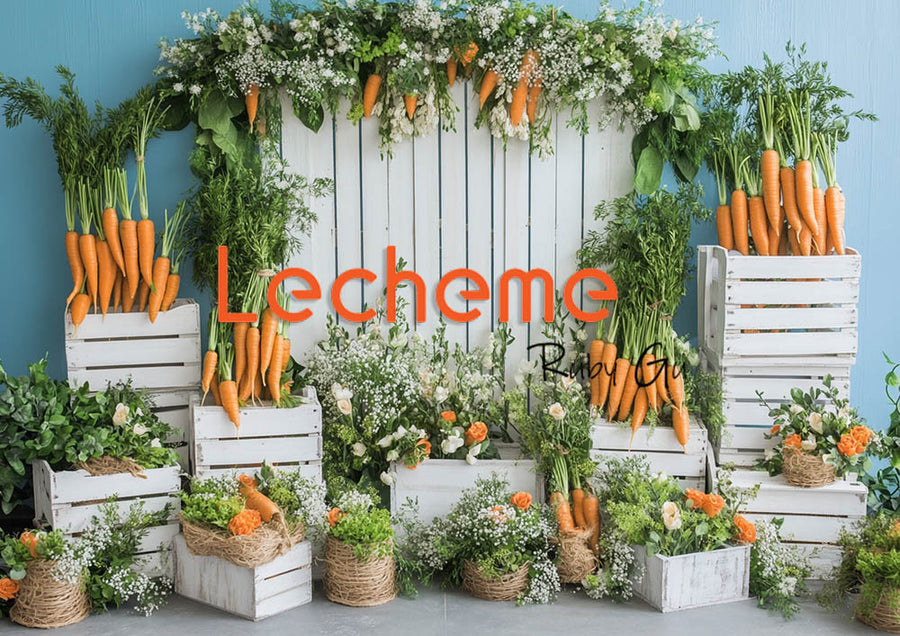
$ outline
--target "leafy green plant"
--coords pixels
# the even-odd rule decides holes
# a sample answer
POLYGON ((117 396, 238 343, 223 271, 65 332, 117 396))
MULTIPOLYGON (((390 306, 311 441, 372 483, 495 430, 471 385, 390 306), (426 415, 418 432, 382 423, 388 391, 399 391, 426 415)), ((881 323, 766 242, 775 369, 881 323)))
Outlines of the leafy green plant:
POLYGON ((377 497, 352 490, 344 493, 335 500, 335 506, 329 514, 329 535, 343 542, 352 548, 357 558, 364 560, 383 557, 393 554, 394 548, 394 534, 389 510, 377 507, 377 497))
POLYGON ((887 430, 881 435, 882 443, 880 458, 889 460, 889 465, 879 469, 875 475, 865 473, 860 475, 861 480, 869 489, 868 503, 871 513, 877 513, 883 510, 891 512, 900 512, 900 376, 898 372, 900 364, 894 363, 887 355, 883 354, 887 364, 891 367, 885 377, 885 392, 892 407, 887 430))

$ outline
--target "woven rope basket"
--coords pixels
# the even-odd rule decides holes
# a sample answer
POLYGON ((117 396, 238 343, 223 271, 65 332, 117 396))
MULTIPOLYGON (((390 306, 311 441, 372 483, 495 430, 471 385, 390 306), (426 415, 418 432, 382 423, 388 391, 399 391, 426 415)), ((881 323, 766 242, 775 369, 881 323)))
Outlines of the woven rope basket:
POLYGON ((239 566, 252 568, 265 564, 286 553, 296 544, 303 541, 305 537, 305 526, 301 523, 294 525, 286 524, 281 516, 268 523, 264 523, 250 535, 233 535, 228 532, 203 526, 182 518, 182 530, 187 548, 196 556, 213 556, 221 558, 239 566))
POLYGON ((512 601, 517 599, 519 595, 528 588, 530 563, 525 563, 514 572, 495 578, 489 578, 483 575, 475 563, 466 560, 463 565, 462 587, 471 595, 489 601, 512 601))
POLYGON ((900 633, 900 589, 891 589, 885 588, 878 601, 868 614, 861 611, 861 602, 856 605, 855 615, 857 619, 877 630, 893 633, 900 633))
POLYGON ((117 458, 103 455, 105 456, 93 458, 85 462, 76 463, 74 468, 84 470, 93 476, 99 476, 123 473, 129 473, 133 476, 138 478, 147 479, 143 467, 133 460, 124 458, 117 458))
POLYGON ((789 484, 800 487, 809 488, 825 486, 835 481, 836 477, 835 468, 832 464, 826 463, 821 456, 808 454, 795 449, 785 448, 782 453, 783 461, 783 473, 789 484))
POLYGON ((551 542, 559 544, 559 555, 557 568, 561 583, 580 583, 584 578, 595 570, 598 564, 595 556, 589 546, 589 540, 592 534, 591 528, 583 532, 575 534, 571 534, 557 538, 551 538, 551 542))
POLYGON ((324 580, 326 597, 333 602, 354 607, 368 607, 380 605, 393 600, 397 594, 397 585, 395 575, 395 563, 392 554, 385 557, 371 557, 364 561, 357 557, 352 547, 333 537, 328 535, 325 556, 326 570, 324 580))
POLYGON ((26 567, 26 577, 20 581, 18 593, 14 604, 10 611, 11 620, 26 627, 47 629, 61 627, 83 621, 91 612, 91 602, 82 583, 70 584, 56 579, 53 575, 55 561, 31 561, 26 567))

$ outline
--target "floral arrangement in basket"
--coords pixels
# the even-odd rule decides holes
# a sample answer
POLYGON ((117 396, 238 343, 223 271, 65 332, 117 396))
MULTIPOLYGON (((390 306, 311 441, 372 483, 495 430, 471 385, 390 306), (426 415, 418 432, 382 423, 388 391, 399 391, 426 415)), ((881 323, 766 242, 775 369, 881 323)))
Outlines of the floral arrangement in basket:
MULTIPOLYGON (((395 598, 398 590, 398 577, 394 554, 395 550, 394 533, 389 512, 377 506, 377 499, 371 495, 350 489, 335 499, 335 505, 327 512, 327 528, 325 589, 326 595, 331 601, 350 606, 373 606, 382 604, 395 598)), ((408 580, 403 580, 404 590, 412 586, 408 580)))
POLYGON ((881 442, 879 434, 866 427, 856 411, 833 384, 833 376, 827 375, 823 381, 824 388, 814 387, 805 392, 797 388, 791 388, 791 400, 776 407, 770 407, 758 391, 759 400, 769 409, 769 415, 775 422, 765 438, 778 440, 777 445, 758 464, 773 474, 783 473, 790 484, 806 487, 824 486, 849 472, 867 472, 870 467, 869 453, 880 453, 881 442))
POLYGON ((858 594, 855 613, 857 619, 879 630, 896 633, 900 632, 900 519, 896 514, 884 511, 876 515, 860 520, 853 528, 842 528, 839 540, 842 550, 841 563, 835 567, 819 595, 820 603, 832 609, 842 606, 850 599, 851 594, 858 594))
POLYGON ((7 576, 0 579, 0 606, 11 603, 10 616, 15 622, 32 627, 57 627, 82 620, 92 611, 102 612, 130 601, 138 612, 149 615, 163 603, 172 586, 167 578, 152 578, 131 568, 137 561, 137 548, 151 526, 156 525, 168 515, 168 510, 151 513, 144 512, 143 502, 133 503, 123 515, 115 501, 100 505, 99 512, 78 539, 67 538, 58 530, 50 531, 34 530, 4 537, 0 543, 0 554, 8 571, 7 576))
POLYGON ((133 388, 130 383, 119 383, 91 395, 86 384, 74 391, 67 382, 51 378, 46 371, 47 359, 28 365, 28 374, 20 377, 9 376, 0 365, 0 501, 3 513, 7 514, 28 496, 30 489, 30 463, 43 458, 53 470, 85 469, 94 474, 129 472, 139 476, 143 470, 176 465, 179 457, 165 442, 175 431, 152 412, 153 402, 147 394, 133 388))
POLYGON ((473 487, 466 489, 449 514, 426 524, 419 520, 414 505, 407 503, 403 509, 400 522, 405 531, 403 554, 423 572, 446 574, 446 584, 462 587, 474 596, 488 600, 527 603, 547 603, 554 600, 561 586, 550 541, 556 535, 552 512, 548 506, 532 501, 531 495, 525 492, 512 493, 506 480, 494 473, 490 478, 477 478, 473 487))
POLYGON ((264 463, 256 477, 233 474, 191 481, 190 492, 182 492, 182 527, 186 545, 191 552, 199 556, 217 556, 244 567, 255 567, 269 562, 306 538, 307 528, 320 527, 325 515, 324 487, 303 477, 295 470, 277 471, 264 463))

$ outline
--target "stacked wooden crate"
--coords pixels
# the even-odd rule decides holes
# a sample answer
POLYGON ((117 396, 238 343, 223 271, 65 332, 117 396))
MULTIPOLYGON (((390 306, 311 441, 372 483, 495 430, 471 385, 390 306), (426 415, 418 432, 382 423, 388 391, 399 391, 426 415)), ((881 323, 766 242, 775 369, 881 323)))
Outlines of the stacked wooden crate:
POLYGON ((719 438, 712 440, 717 466, 733 465, 733 483, 747 487, 760 483, 759 496, 747 506, 747 514, 754 519, 784 518, 783 536, 811 550, 816 549, 820 574, 839 553, 835 545, 839 529, 865 515, 866 488, 853 480, 842 480, 822 489, 806 489, 789 486, 782 476, 771 477, 750 468, 775 444, 763 436, 773 424, 757 394, 758 390, 772 407, 790 401, 791 388, 805 390, 818 385, 830 374, 842 395, 850 395, 850 371, 857 349, 857 311, 861 257, 851 249, 846 256, 778 257, 746 256, 715 246, 700 246, 698 254, 698 334, 703 366, 721 375, 726 423, 719 438))

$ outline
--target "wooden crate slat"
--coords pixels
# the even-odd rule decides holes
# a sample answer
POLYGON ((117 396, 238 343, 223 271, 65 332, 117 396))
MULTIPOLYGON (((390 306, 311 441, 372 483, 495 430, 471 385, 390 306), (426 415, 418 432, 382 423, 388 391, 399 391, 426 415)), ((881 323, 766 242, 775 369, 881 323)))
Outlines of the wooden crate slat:
POLYGON ((268 580, 287 572, 310 565, 312 557, 311 546, 310 542, 304 541, 297 545, 298 546, 287 553, 268 563, 253 568, 254 579, 259 585, 263 586, 268 580))
POLYGON ((855 304, 859 298, 859 283, 855 278, 845 280, 829 280, 810 282, 782 281, 727 281, 725 288, 725 302, 730 305, 754 304, 775 305, 826 304, 855 304))
POLYGON ((187 364, 200 362, 200 335, 199 333, 176 338, 161 338, 133 339, 117 341, 110 340, 70 341, 66 343, 66 353, 68 368, 74 369, 150 365, 187 364))
MULTIPOLYGON (((596 419, 591 429, 592 448, 602 450, 628 450, 631 437, 631 430, 629 425, 612 423, 601 417, 596 419)), ((646 451, 684 453, 684 450, 675 437, 673 428, 665 426, 657 426, 651 435, 649 427, 640 430, 635 434, 632 447, 632 451, 646 451)), ((687 449, 688 454, 704 454, 707 443, 705 429, 701 427, 695 418, 691 416, 690 425, 690 433, 687 449)))
POLYGON ((189 389, 178 390, 148 391, 149 396, 153 401, 155 406, 153 412, 164 412, 165 410, 189 407, 194 396, 200 396, 199 386, 195 389, 189 389))
MULTIPOLYGON (((844 257, 826 256, 814 256, 792 259, 789 265, 789 276, 796 278, 858 278, 861 272, 861 258, 854 250, 849 249, 844 257)), ((729 277, 740 279, 763 279, 784 278, 786 270, 786 259, 780 256, 776 257, 745 256, 733 251, 728 253, 726 270, 729 277)), ((723 255, 726 250, 717 246, 712 246, 717 256, 723 255)))
MULTIPOLYGON (((781 377, 734 377, 727 375, 722 378, 722 385, 725 399, 759 401, 757 391, 761 392, 766 400, 789 400, 791 388, 798 388, 805 392, 813 388, 822 388, 823 377, 805 378, 781 377)), ((833 378, 833 386, 839 389, 841 395, 848 396, 850 389, 850 377, 833 378)))
POLYGON ((763 435, 771 430, 769 426, 738 426, 728 425, 723 430, 723 434, 720 447, 737 450, 742 449, 761 451, 775 446, 778 440, 774 438, 767 440, 763 435))
POLYGON ((866 512, 867 489, 862 483, 840 480, 820 488, 799 488, 789 485, 783 475, 771 476, 762 471, 737 470, 732 473, 732 481, 737 487, 748 488, 758 483, 761 484, 757 498, 746 505, 747 512, 768 513, 775 515, 794 514, 849 517, 854 518, 864 516, 866 512))
POLYGON ((265 461, 269 463, 276 463, 298 461, 312 461, 320 458, 320 436, 308 436, 305 437, 255 438, 224 440, 203 440, 195 441, 196 461, 198 465, 210 466, 237 465, 252 461, 265 461))
MULTIPOLYGON (((54 529, 59 529, 66 533, 82 533, 93 517, 100 515, 100 508, 104 501, 93 504, 74 506, 63 506, 52 509, 52 518, 47 520, 54 529)), ((148 513, 159 512, 165 509, 167 503, 170 508, 170 518, 174 519, 180 510, 180 498, 176 496, 167 496, 144 497, 140 500, 144 502, 143 510, 148 513)), ((130 506, 134 501, 114 501, 121 514, 125 514, 130 506)))
POLYGON ((765 521, 771 521, 776 518, 784 519, 781 531, 781 537, 786 541, 805 543, 822 543, 837 544, 841 528, 849 528, 862 517, 838 517, 811 515, 771 514, 751 513, 747 512, 744 516, 752 522, 765 521))
POLYGON ((70 383, 74 386, 80 386, 86 382, 90 385, 92 390, 103 390, 109 383, 126 382, 130 377, 135 387, 156 390, 180 388, 190 386, 200 386, 200 363, 177 366, 158 366, 114 368, 89 370, 83 369, 70 369, 68 375, 70 383))
POLYGON ((785 541, 786 544, 796 548, 801 554, 805 554, 809 559, 813 572, 811 578, 816 579, 826 579, 833 577, 833 568, 839 565, 842 560, 842 551, 841 547, 836 545, 808 543, 796 543, 785 541))
POLYGON ((701 352, 713 370, 718 369, 723 372, 741 375, 749 373, 768 374, 776 374, 782 372, 789 375, 801 375, 794 371, 799 368, 805 368, 811 373, 821 374, 846 375, 855 361, 855 356, 851 354, 819 354, 786 356, 764 355, 749 355, 745 356, 723 355, 705 346, 701 348, 701 352))
POLYGON ((178 466, 144 470, 145 478, 134 477, 129 472, 110 475, 94 476, 83 470, 55 472, 52 476, 54 483, 51 504, 76 504, 83 501, 102 500, 114 495, 121 500, 144 496, 178 492, 181 488, 180 477, 180 470, 178 466))
POLYGON ((769 411, 763 405, 753 402, 739 402, 732 400, 727 400, 723 405, 723 413, 728 423, 739 426, 746 425, 762 426, 767 424, 771 427, 772 421, 768 414, 769 411))
POLYGON ((634 451, 600 450, 593 449, 589 452, 591 459, 595 461, 602 457, 614 457, 622 459, 631 456, 643 455, 647 457, 652 471, 656 472, 661 471, 676 477, 705 477, 705 454, 691 454, 660 452, 644 452, 634 451))
POLYGON ((827 328, 838 329, 855 328, 858 323, 858 312, 856 306, 844 306, 840 307, 812 307, 808 308, 794 307, 737 308, 725 310, 725 330, 756 329, 767 330, 790 329, 823 329, 827 328))
POLYGON ((193 420, 193 437, 196 441, 247 438, 277 438, 319 433, 321 429, 321 407, 317 404, 305 404, 295 408, 247 407, 240 410, 241 418, 241 429, 237 430, 222 408, 217 406, 195 406, 193 420))
POLYGON ((155 322, 151 324, 147 312, 109 313, 105 318, 100 314, 89 313, 75 335, 70 315, 66 313, 66 340, 81 341, 95 339, 105 340, 120 338, 129 338, 175 336, 193 333, 199 334, 200 329, 199 312, 199 305, 191 299, 178 299, 167 312, 160 312, 155 322))
POLYGON ((802 355, 824 350, 836 354, 855 354, 857 350, 857 333, 855 328, 838 332, 774 333, 770 332, 756 333, 726 333, 725 355, 802 355))
MULTIPOLYGON (((261 466, 261 461, 252 465, 248 465, 243 468, 223 467, 217 468, 205 466, 203 467, 195 467, 193 475, 197 478, 204 479, 211 477, 218 477, 224 475, 232 474, 236 472, 250 472, 261 466)), ((298 470, 303 478, 312 480, 322 482, 322 465, 320 461, 314 462, 283 464, 276 466, 279 470, 298 470)))
POLYGON ((153 578, 163 576, 170 579, 174 577, 174 554, 172 550, 164 550, 138 555, 136 561, 132 567, 137 571, 145 574, 153 578))

